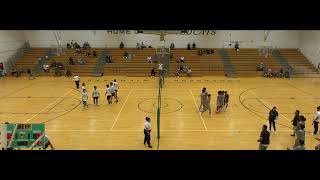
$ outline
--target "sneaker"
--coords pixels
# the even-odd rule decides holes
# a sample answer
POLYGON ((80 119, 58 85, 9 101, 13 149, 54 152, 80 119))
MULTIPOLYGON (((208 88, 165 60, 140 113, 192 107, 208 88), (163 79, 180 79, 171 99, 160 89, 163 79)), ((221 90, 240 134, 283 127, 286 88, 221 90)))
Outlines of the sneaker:
POLYGON ((153 147, 149 145, 148 147, 151 148, 153 147))
POLYGON ((289 135, 292 136, 296 136, 293 134, 289 135))

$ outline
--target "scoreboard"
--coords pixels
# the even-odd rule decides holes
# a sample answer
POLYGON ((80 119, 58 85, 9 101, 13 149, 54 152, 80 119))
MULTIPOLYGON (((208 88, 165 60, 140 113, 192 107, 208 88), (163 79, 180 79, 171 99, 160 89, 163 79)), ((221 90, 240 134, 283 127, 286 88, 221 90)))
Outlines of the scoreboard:
POLYGON ((13 141, 11 145, 13 149, 22 148, 30 148, 36 140, 40 140, 32 147, 37 148, 44 148, 46 143, 45 130, 45 126, 42 122, 41 124, 3 124, 1 127, 1 135, 2 145, 3 147, 3 143, 7 142, 7 146, 9 146, 10 145, 10 141, 13 141))

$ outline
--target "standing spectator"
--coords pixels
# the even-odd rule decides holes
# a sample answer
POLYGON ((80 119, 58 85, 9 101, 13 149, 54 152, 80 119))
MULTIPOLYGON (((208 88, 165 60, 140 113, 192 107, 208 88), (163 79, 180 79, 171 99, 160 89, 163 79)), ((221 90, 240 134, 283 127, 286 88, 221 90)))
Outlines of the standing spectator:
POLYGON ((148 117, 146 117, 146 120, 144 124, 144 136, 145 134, 144 141, 144 146, 147 142, 149 148, 152 148, 151 144, 150 140, 151 142, 151 119, 148 117))
POLYGON ((274 132, 276 135, 276 126, 275 126, 277 118, 278 118, 278 114, 277 109, 276 107, 273 107, 271 111, 269 113, 269 119, 268 117, 269 121, 269 129, 271 133, 271 128, 273 125, 274 132))
POLYGON ((172 42, 170 46, 170 48, 172 51, 175 47, 174 43, 172 42))
POLYGON ((187 50, 191 50, 191 47, 190 43, 188 43, 187 48, 187 50))
POLYGON ((79 90, 80 77, 77 75, 75 75, 73 79, 75 82, 77 90, 78 88, 79 90))
POLYGON ((267 127, 267 125, 263 125, 262 128, 262 130, 260 134, 260 139, 259 137, 258 142, 260 142, 259 146, 259 150, 265 150, 267 149, 269 144, 270 144, 270 132, 268 132, 267 127))
POLYGON ((293 134, 291 134, 291 136, 295 136, 296 132, 298 129, 297 127, 300 120, 300 114, 299 116, 300 111, 298 110, 296 110, 295 113, 294 119, 290 122, 292 122, 293 130, 293 134))
POLYGON ((141 49, 140 45, 141 44, 137 43, 136 47, 138 50, 141 49))
POLYGON ((69 60, 69 64, 71 65, 75 65, 74 61, 72 57, 70 57, 69 60))
POLYGON ((120 49, 123 49, 124 47, 124 43, 122 41, 120 44, 120 49))
POLYGON ((74 49, 75 45, 72 39, 71 44, 71 48, 74 49))
POLYGON ((313 134, 316 135, 318 131, 318 125, 320 121, 320 106, 318 106, 317 109, 317 111, 313 120, 313 124, 311 125, 314 125, 314 130, 313 134))
POLYGON ((196 49, 196 45, 193 41, 192 48, 192 49, 196 49))
POLYGON ((67 77, 71 77, 72 75, 71 70, 68 68, 66 71, 65 77, 66 76, 67 77))

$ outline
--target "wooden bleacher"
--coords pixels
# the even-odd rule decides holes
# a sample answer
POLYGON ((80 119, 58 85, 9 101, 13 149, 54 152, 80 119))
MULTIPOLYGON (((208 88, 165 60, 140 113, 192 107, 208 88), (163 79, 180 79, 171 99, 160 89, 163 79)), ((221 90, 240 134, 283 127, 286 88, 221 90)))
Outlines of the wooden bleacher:
POLYGON ((279 49, 280 54, 287 60, 288 64, 292 66, 295 72, 297 77, 320 77, 318 73, 317 72, 316 68, 301 52, 297 49, 279 49))
MULTIPOLYGON (((155 56, 155 48, 145 48, 144 50, 140 50, 133 48, 120 49, 118 48, 110 48, 106 50, 112 55, 112 63, 107 63, 104 68, 104 75, 115 75, 138 76, 149 76, 152 68, 157 69, 157 63, 147 63, 147 56, 155 56), (135 54, 134 55, 131 60, 124 60, 123 55, 125 51, 135 54)), ((188 50, 184 48, 177 48, 171 51, 172 57, 169 64, 169 76, 175 76, 176 68, 180 65, 176 61, 176 56, 184 56, 186 60, 184 64, 192 69, 192 76, 224 75, 223 57, 218 53, 219 49, 215 49, 216 53, 213 55, 204 54, 200 56, 197 54, 197 50, 188 50)), ((229 56, 237 77, 243 77, 250 76, 252 77, 261 76, 262 72, 256 71, 256 67, 262 61, 266 67, 274 70, 278 70, 282 67, 278 62, 271 54, 266 59, 263 55, 259 55, 258 49, 252 48, 241 48, 239 52, 235 52, 233 48, 231 49, 225 49, 229 56)), ((84 53, 83 56, 86 61, 85 65, 78 65, 78 59, 81 55, 77 53, 74 49, 70 50, 66 50, 64 54, 60 56, 54 56, 51 58, 57 62, 63 63, 66 67, 70 67, 73 74, 78 74, 81 76, 91 76, 97 65, 99 56, 103 50, 102 48, 93 48, 97 53, 97 57, 86 57, 84 53), (69 65, 69 57, 73 57, 76 64, 74 65, 69 65)), ((279 49, 279 51, 282 55, 294 69, 298 77, 320 77, 315 68, 301 52, 297 49, 279 49)), ((26 53, 14 66, 17 69, 23 69, 25 73, 28 68, 34 68, 38 62, 37 58, 47 56, 49 49, 47 48, 31 48, 26 53)), ((39 76, 53 76, 53 70, 49 73, 41 72, 39 76)), ((26 73, 21 74, 26 76, 26 73)))
POLYGON ((38 63, 38 57, 42 57, 43 58, 48 55, 49 49, 47 48, 30 48, 24 55, 14 66, 17 70, 23 70, 22 76, 27 76, 27 69, 33 69, 38 63))
MULTIPOLYGON (((76 52, 75 49, 71 49, 65 50, 65 51, 62 55, 58 56, 53 56, 49 64, 49 66, 54 59, 58 64, 58 62, 63 63, 65 67, 70 68, 71 71, 73 75, 78 74, 76 75, 83 76, 91 76, 94 71, 96 67, 98 62, 99 56, 103 50, 102 48, 91 48, 89 52, 96 51, 97 57, 93 57, 92 55, 88 57, 86 57, 86 49, 82 55, 76 52), (85 59, 86 63, 87 64, 82 65, 78 64, 78 60, 81 56, 85 59), (75 65, 69 65, 69 58, 72 57, 74 61, 75 65)), ((49 73, 41 71, 40 76, 53 76, 55 70, 51 69, 49 73)))
MULTIPOLYGON (((180 64, 176 62, 176 57, 181 57, 181 56, 185 57, 184 61, 185 61, 184 65, 191 68, 192 72, 192 76, 202 76, 219 75, 223 76, 224 74, 224 67, 221 56, 218 52, 219 49, 214 49, 217 50, 214 54, 206 54, 198 55, 197 51, 200 49, 194 50, 188 50, 184 48, 182 49, 177 48, 172 50, 171 51, 171 55, 172 53, 173 57, 170 61, 170 67, 169 72, 170 76, 175 76, 176 70, 177 68, 180 64)), ((179 74, 182 75, 184 74, 179 74)))
POLYGON ((104 68, 104 75, 116 75, 137 76, 135 77, 144 76, 150 76, 150 72, 152 68, 158 69, 157 68, 157 63, 148 63, 147 61, 147 57, 150 56, 155 56, 156 52, 154 48, 146 48, 142 50, 139 50, 135 48, 127 48, 123 49, 115 48, 110 48, 106 50, 111 54, 112 58, 112 63, 107 63, 104 68), (133 55, 131 60, 124 60, 123 57, 125 51, 129 52, 127 53, 132 53, 133 55))

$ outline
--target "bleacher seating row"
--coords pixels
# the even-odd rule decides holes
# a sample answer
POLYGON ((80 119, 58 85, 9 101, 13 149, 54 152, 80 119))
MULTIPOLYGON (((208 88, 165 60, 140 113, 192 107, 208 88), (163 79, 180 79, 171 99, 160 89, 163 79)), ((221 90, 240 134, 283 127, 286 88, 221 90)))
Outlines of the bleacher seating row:
MULTIPOLYGON (((149 76, 152 68, 157 69, 157 63, 147 63, 147 57, 150 56, 152 57, 156 55, 156 50, 153 48, 147 48, 140 50, 133 48, 120 49, 118 48, 108 48, 106 52, 112 56, 112 63, 106 63, 104 67, 104 75, 146 76, 149 76), (132 54, 132 58, 126 60, 123 57, 125 51, 132 54)), ((176 63, 176 58, 181 56, 185 57, 185 61, 184 66, 190 67, 192 70, 192 76, 225 75, 224 70, 223 57, 218 53, 219 49, 213 54, 204 54, 200 56, 197 54, 197 50, 190 50, 178 48, 171 50, 171 57, 169 63, 169 76, 175 76, 176 68, 182 64, 176 63)), ((261 76, 262 72, 256 70, 257 66, 262 61, 266 67, 274 70, 278 70, 282 67, 275 58, 270 54, 266 59, 264 55, 259 54, 258 49, 241 48, 239 52, 235 52, 234 49, 225 49, 229 56, 234 70, 237 77, 249 77, 261 76)), ((97 57, 86 57, 85 54, 81 55, 77 53, 74 49, 66 50, 61 56, 54 56, 50 59, 61 63, 71 70, 72 74, 77 74, 81 76, 92 76, 93 73, 98 63, 99 57, 104 49, 100 48, 94 48, 89 51, 95 50, 97 53, 97 57), (86 65, 79 65, 78 60, 82 55, 86 61, 86 65), (76 64, 74 65, 69 65, 69 57, 73 58, 76 64)), ((320 77, 315 68, 301 52, 297 49, 278 49, 280 53, 294 69, 298 77, 320 77)), ((38 63, 38 57, 44 57, 48 54, 49 50, 48 48, 30 48, 20 61, 16 63, 15 68, 24 70, 35 67, 38 63)), ((53 76, 53 71, 47 73, 42 71, 39 76, 53 76)))

